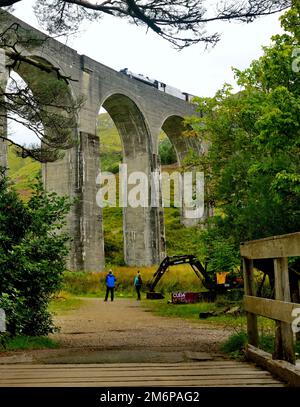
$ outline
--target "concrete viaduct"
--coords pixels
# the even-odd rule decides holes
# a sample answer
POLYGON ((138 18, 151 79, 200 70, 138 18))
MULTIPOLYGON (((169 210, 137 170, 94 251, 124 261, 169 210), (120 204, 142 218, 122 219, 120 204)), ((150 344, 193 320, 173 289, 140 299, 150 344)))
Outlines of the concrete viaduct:
MULTIPOLYGON (((96 205, 96 177, 99 171, 99 139, 96 129, 97 118, 100 108, 104 107, 114 121, 122 141, 123 149, 123 162, 128 164, 128 174, 132 171, 142 171, 147 174, 160 169, 158 150, 158 138, 162 128, 173 144, 176 151, 179 164, 191 147, 202 153, 202 146, 196 139, 182 137, 182 133, 184 129, 183 118, 195 113, 193 105, 182 100, 164 93, 101 64, 85 55, 80 55, 73 49, 51 38, 7 13, 6 25, 16 22, 39 38, 47 38, 44 43, 30 51, 23 51, 28 55, 38 58, 59 68, 62 74, 75 80, 69 82, 70 94, 75 98, 84 96, 84 105, 79 112, 76 135, 76 146, 66 151, 64 158, 56 162, 43 165, 43 180, 47 190, 77 198, 77 202, 69 214, 67 222, 72 240, 68 267, 72 270, 99 271, 104 268, 104 241, 102 227, 102 210, 96 205)), ((139 266, 157 264, 165 255, 165 234, 162 208, 124 208, 123 218, 124 238, 124 256, 127 264, 139 266)), ((0 157, 2 165, 6 165, 6 143, 0 143, 0 157)), ((22 65, 15 71, 29 84, 28 71, 22 65)), ((3 130, 6 124, 2 123, 3 130)))

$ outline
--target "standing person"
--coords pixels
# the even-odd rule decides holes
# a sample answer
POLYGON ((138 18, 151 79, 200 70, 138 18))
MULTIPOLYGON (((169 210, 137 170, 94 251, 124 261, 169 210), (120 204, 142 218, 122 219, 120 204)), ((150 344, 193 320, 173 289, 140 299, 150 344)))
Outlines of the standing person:
POLYGON ((137 274, 134 279, 134 284, 137 294, 137 300, 141 300, 140 289, 141 291, 142 283, 142 279, 140 273, 140 271, 138 271, 137 274))
POLYGON ((106 285, 106 291, 105 300, 103 301, 107 301, 108 299, 109 291, 111 295, 111 301, 115 300, 114 299, 114 293, 116 278, 113 274, 112 270, 110 269, 108 274, 106 276, 106 281, 105 279, 106 285))

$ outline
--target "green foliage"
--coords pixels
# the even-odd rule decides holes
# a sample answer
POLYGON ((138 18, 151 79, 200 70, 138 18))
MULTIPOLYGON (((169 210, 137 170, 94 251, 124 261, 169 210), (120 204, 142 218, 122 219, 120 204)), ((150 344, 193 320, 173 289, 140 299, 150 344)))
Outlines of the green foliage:
MULTIPOLYGON (((143 305, 152 311, 156 315, 167 317, 172 317, 185 319, 190 320, 195 320, 199 321, 199 313, 201 312, 216 311, 216 304, 203 302, 194 304, 176 304, 166 303, 166 300, 156 300, 151 302, 149 301, 143 303, 143 305)), ((206 324, 207 320, 201 320, 201 323, 205 322, 206 324)))
POLYGON ((122 163, 122 153, 120 152, 108 152, 100 154, 101 166, 102 171, 112 172, 110 173, 117 174, 119 171, 119 164, 122 163))
POLYGON ((58 343, 52 339, 45 337, 39 337, 21 336, 17 336, 12 338, 8 338, 5 344, 1 350, 11 351, 18 350, 23 350, 44 349, 55 349, 59 347, 58 343))
POLYGON ((236 79, 241 88, 239 94, 234 94, 230 86, 226 85, 212 98, 197 98, 198 110, 204 116, 200 118, 192 118, 188 121, 201 138, 207 141, 210 147, 207 156, 198 158, 198 167, 206 173, 206 201, 218 209, 211 222, 211 229, 202 237, 207 241, 206 249, 210 263, 209 267, 215 269, 234 266, 239 248, 240 242, 269 236, 295 232, 300 229, 300 212, 299 208, 300 194, 300 75, 292 69, 294 47, 299 47, 299 35, 298 22, 300 18, 300 9, 299 2, 295 2, 294 8, 282 17, 282 23, 287 32, 273 37, 272 45, 264 48, 264 55, 244 71, 235 70, 236 79))
POLYGON ((55 296, 57 297, 53 298, 49 304, 49 311, 56 314, 61 315, 74 310, 80 308, 83 302, 81 299, 77 298, 71 297, 67 294, 63 293, 63 295, 55 296))
POLYGON ((177 158, 175 150, 171 142, 167 137, 159 142, 159 152, 160 160, 162 165, 168 165, 173 164, 177 162, 177 158))
POLYGON ((66 245, 68 238, 66 234, 61 230, 65 223, 64 219, 71 206, 68 200, 53 193, 45 193, 39 180, 33 187, 33 193, 28 203, 24 203, 13 189, 9 188, 6 178, 2 177, 0 181, 0 291, 1 295, 0 300, 7 314, 9 332, 13 335, 19 334, 37 336, 46 335, 54 329, 51 315, 48 310, 48 303, 51 297, 60 287, 63 272, 65 268, 65 257, 68 251, 66 245))
POLYGON ((122 142, 120 136, 116 127, 114 123, 109 114, 105 113, 101 113, 98 117, 97 131, 99 136, 100 142, 100 158, 101 170, 110 172, 115 174, 119 172, 119 165, 122 161, 123 153, 122 142))
POLYGON ((203 248, 202 258, 208 265, 207 270, 212 273, 221 272, 231 272, 235 271, 240 264, 240 257, 238 252, 235 247, 234 242, 232 238, 227 238, 223 236, 214 228, 209 228, 201 232, 200 239, 202 243, 201 247, 203 248))
POLYGON ((165 231, 166 237, 167 252, 169 256, 184 254, 192 254, 202 259, 203 247, 200 238, 202 234, 202 230, 200 228, 196 227, 187 228, 182 225, 181 220, 180 208, 164 208, 165 231))
POLYGON ((22 158, 17 155, 14 147, 8 145, 8 173, 10 180, 14 183, 14 187, 17 192, 23 200, 28 200, 32 192, 32 184, 35 178, 39 175, 41 171, 41 167, 40 163, 29 158, 22 158))
MULTIPOLYGON (((244 330, 240 330, 229 337, 221 346, 220 350, 226 353, 235 358, 240 358, 244 357, 244 352, 245 348, 248 343, 248 338, 247 334, 244 330)), ((259 336, 259 348, 267 352, 272 354, 274 352, 275 340, 274 335, 262 333, 259 336)), ((298 340, 295 344, 295 352, 297 356, 300 352, 300 343, 298 340)))
POLYGON ((0 297, 0 307, 5 310, 6 314, 6 326, 8 332, 14 334, 18 332, 22 332, 24 328, 24 324, 26 320, 28 315, 27 310, 24 306, 25 302, 25 298, 21 296, 18 290, 12 289, 10 293, 2 293, 0 297))
POLYGON ((223 343, 221 347, 221 351, 222 351, 236 357, 244 355, 243 354, 243 352, 248 342, 248 339, 247 334, 244 330, 239 332, 232 335, 223 343))

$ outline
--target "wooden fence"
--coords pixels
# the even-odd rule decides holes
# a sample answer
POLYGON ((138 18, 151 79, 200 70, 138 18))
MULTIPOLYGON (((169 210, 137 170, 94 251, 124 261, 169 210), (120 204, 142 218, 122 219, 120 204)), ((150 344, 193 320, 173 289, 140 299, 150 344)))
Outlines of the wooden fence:
MULTIPOLYGON (((295 340, 295 334, 292 329, 292 323, 295 318, 292 314, 294 309, 299 309, 300 314, 300 304, 291 302, 291 287, 289 278, 288 259, 290 257, 300 256, 300 232, 296 233, 268 238, 243 243, 240 248, 243 259, 245 290, 244 302, 247 315, 247 326, 249 345, 247 355, 256 362, 261 361, 264 367, 277 366, 272 361, 278 360, 287 362, 284 366, 292 371, 292 383, 300 386, 300 370, 299 373, 299 379, 293 375, 298 375, 298 369, 288 365, 295 365, 295 352, 294 348, 295 340), (274 263, 274 269, 275 299, 269 299, 257 297, 256 294, 253 260, 272 259, 274 263), (275 320, 275 349, 272 356, 265 353, 258 349, 259 341, 257 322, 258 315, 275 320), (267 363, 263 359, 268 359, 267 363)), ((299 291, 299 281, 297 281, 297 288, 299 291)), ((277 368, 275 373, 278 373, 277 368)), ((282 363, 278 365, 283 366, 282 363)))

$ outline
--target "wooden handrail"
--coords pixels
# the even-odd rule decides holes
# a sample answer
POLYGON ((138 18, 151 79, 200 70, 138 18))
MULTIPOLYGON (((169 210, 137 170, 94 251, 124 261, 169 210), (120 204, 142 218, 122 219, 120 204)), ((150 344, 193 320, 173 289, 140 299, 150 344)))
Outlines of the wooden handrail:
POLYGON ((279 359, 295 364, 294 339, 294 334, 292 330, 292 323, 293 319, 292 314, 293 309, 300 308, 300 304, 291 302, 288 262, 288 257, 296 256, 300 256, 300 232, 290 234, 262 239, 243 243, 240 247, 241 254, 243 258, 243 263, 245 287, 245 294, 244 298, 245 308, 247 315, 247 327, 249 344, 257 348, 259 341, 257 323, 257 315, 269 318, 275 320, 275 350, 273 355, 273 359, 279 359), (275 300, 256 297, 254 280, 253 261, 260 259, 273 259, 274 264, 275 300))

